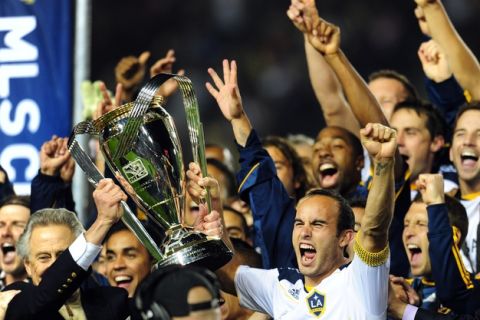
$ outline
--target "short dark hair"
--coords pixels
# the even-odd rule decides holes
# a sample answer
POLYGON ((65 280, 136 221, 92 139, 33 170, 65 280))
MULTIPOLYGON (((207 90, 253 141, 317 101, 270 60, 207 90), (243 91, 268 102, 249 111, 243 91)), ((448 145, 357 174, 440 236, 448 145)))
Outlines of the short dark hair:
POLYGON ((467 103, 461 106, 458 111, 456 116, 453 128, 455 130, 459 119, 463 114, 464 113, 471 110, 478 111, 480 111, 480 101, 472 101, 469 103, 467 103))
MULTIPOLYGON (((141 221, 141 223, 147 231, 157 245, 157 247, 161 245, 165 236, 163 231, 159 231, 157 226, 152 226, 152 223, 145 221, 141 221)), ((110 229, 104 239, 103 243, 105 246, 110 238, 115 234, 122 231, 127 231, 132 232, 133 235, 138 239, 136 235, 121 221, 120 221, 113 225, 110 229)), ((149 258, 153 261, 153 257, 146 247, 149 258)))
POLYGON ((407 100, 397 104, 394 108, 393 113, 397 112, 399 110, 406 109, 415 111, 420 118, 423 114, 426 118, 426 127, 430 134, 432 140, 437 136, 441 136, 445 137, 447 124, 444 118, 436 108, 435 108, 429 103, 424 102, 420 100, 407 100))
POLYGON ((355 220, 354 214, 351 208, 346 199, 341 196, 338 192, 334 190, 317 188, 314 188, 309 190, 306 194, 300 201, 316 196, 325 196, 335 200, 338 206, 337 208, 339 213, 337 224, 337 236, 339 236, 342 231, 351 229, 354 230, 355 220))
POLYGON ((19 205, 28 208, 30 211, 30 196, 29 196, 9 195, 2 200, 0 204, 0 208, 7 205, 19 205))
POLYGON ((316 141, 318 141, 318 139, 323 130, 330 128, 334 128, 335 129, 344 132, 348 140, 347 142, 352 146, 354 154, 352 155, 355 159, 356 158, 361 155, 362 159, 364 155, 363 151, 363 147, 359 138, 354 134, 348 130, 344 128, 337 126, 328 126, 324 128, 317 134, 316 141))
POLYGON ((414 86, 406 76, 396 71, 387 69, 383 69, 378 71, 371 73, 368 78, 369 82, 373 81, 380 78, 386 78, 396 80, 400 82, 406 90, 407 94, 407 100, 416 100, 419 98, 419 94, 414 86))
POLYGON ((240 218, 242 226, 242 230, 248 238, 249 236, 249 232, 248 225, 246 219, 243 214, 239 211, 229 206, 225 205, 223 207, 224 212, 226 210, 227 210, 231 212, 237 216, 239 218, 240 218))
POLYGON ((365 208, 366 206, 366 198, 358 195, 353 196, 353 197, 346 199, 348 203, 351 208, 365 208))
POLYGON ((304 167, 302 161, 295 150, 289 142, 284 138, 277 136, 268 136, 261 140, 263 147, 274 147, 278 149, 285 157, 292 167, 293 173, 293 180, 299 183, 299 188, 295 189, 295 196, 297 200, 304 196, 306 191, 309 187, 306 172, 304 167))
MULTIPOLYGON (((450 225, 458 228, 461 233, 461 237, 459 243, 459 247, 461 247, 467 235, 469 222, 468 223, 468 218, 465 207, 455 198, 445 194, 445 204, 447 208, 450 225)), ((422 194, 419 191, 412 202, 419 203, 423 203, 422 194)))
POLYGON ((231 238, 230 236, 230 240, 234 247, 235 254, 241 265, 246 265, 255 268, 262 268, 262 259, 261 257, 250 244, 240 239, 236 238, 231 238))

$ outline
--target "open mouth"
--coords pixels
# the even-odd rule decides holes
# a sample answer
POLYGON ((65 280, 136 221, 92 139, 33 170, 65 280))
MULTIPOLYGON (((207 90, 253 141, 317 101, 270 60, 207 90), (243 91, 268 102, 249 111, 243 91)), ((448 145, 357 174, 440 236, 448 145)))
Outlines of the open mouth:
POLYGON ((117 287, 120 287, 124 288, 128 287, 131 283, 133 279, 131 276, 122 275, 120 276, 116 276, 114 279, 117 287))
POLYGON ((326 188, 332 187, 336 184, 337 180, 338 173, 338 169, 334 164, 330 163, 325 163, 321 165, 320 165, 319 169, 320 177, 320 183, 321 187, 326 188))
POLYGON ((11 263, 15 260, 16 256, 15 247, 13 244, 9 243, 4 243, 1 247, 2 252, 3 256, 3 262, 9 264, 7 263, 11 263))
POLYGON ((477 154, 471 151, 463 151, 461 154, 460 158, 461 158, 462 165, 467 166, 475 166, 477 163, 479 158, 477 154))
POLYGON ((421 257, 422 251, 420 247, 414 244, 408 244, 407 247, 409 253, 410 259, 411 264, 414 265, 419 263, 421 257))
POLYGON ((316 249, 312 246, 308 244, 302 244, 304 243, 300 244, 300 253, 303 266, 304 265, 308 265, 313 262, 314 259, 316 255, 316 249))

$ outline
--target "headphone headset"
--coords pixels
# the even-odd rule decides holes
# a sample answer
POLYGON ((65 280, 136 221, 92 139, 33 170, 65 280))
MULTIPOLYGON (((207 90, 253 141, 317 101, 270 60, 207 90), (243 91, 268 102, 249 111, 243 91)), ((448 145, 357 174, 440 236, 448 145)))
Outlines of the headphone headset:
POLYGON ((158 284, 166 277, 176 272, 193 277, 200 281, 203 286, 207 288, 212 295, 212 301, 218 301, 220 297, 220 285, 214 273, 209 270, 193 266, 170 265, 157 270, 148 276, 140 285, 135 296, 135 306, 140 311, 142 319, 147 320, 153 319, 158 320, 170 320, 171 316, 163 304, 157 301, 154 296, 158 284))

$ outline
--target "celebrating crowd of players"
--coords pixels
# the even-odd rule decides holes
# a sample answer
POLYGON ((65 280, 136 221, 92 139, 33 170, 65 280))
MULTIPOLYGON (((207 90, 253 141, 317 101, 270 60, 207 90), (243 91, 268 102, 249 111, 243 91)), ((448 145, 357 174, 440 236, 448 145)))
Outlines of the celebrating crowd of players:
MULTIPOLYGON (((224 148, 216 141, 206 145, 209 177, 202 177, 197 163, 188 165, 185 223, 210 236, 222 237, 235 253, 232 261, 213 273, 202 268, 174 266, 154 271, 155 261, 132 232, 119 221, 122 214, 120 201, 129 199, 98 154, 97 166, 113 179, 103 179, 94 190, 91 211, 95 212, 86 230, 75 216, 71 184, 76 166, 67 149, 67 138, 54 137, 41 147, 39 171, 32 184, 30 197, 16 196, 4 170, 0 170, 0 278, 3 291, 0 295, 0 318, 13 319, 304 319, 480 319, 480 246, 480 103, 480 64, 455 30, 440 0, 416 0, 415 14, 422 32, 431 39, 419 45, 418 55, 423 67, 428 101, 421 98, 409 80, 398 72, 387 70, 375 71, 365 83, 342 51, 340 28, 320 17, 314 0, 292 0, 287 16, 303 37, 310 80, 326 123, 315 139, 300 135, 287 137, 258 137, 243 105, 237 78, 237 61, 223 60, 220 71, 208 68, 211 81, 205 85, 224 117, 231 125, 238 152, 238 164, 233 163, 232 151, 224 148), (210 213, 202 203, 208 187, 215 203, 210 213)), ((114 98, 110 97, 103 83, 97 84, 98 93, 85 91, 86 99, 94 105, 93 119, 133 99, 143 81, 149 53, 145 52, 138 57, 130 56, 122 59, 114 70, 118 84, 114 98)), ((149 68, 151 77, 161 72, 172 72, 176 54, 171 50, 149 68)), ((178 87, 170 79, 156 92, 167 99, 178 87)), ((159 244, 164 236, 146 219, 144 223, 159 244)), ((140 219, 146 216, 137 208, 140 219)))

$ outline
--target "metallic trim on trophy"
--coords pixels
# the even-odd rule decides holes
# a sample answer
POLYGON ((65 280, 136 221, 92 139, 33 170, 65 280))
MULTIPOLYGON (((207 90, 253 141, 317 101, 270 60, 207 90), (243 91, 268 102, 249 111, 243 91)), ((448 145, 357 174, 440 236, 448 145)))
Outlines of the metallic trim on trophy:
POLYGON ((128 216, 137 226, 136 235, 158 261, 157 266, 173 264, 198 264, 213 269, 217 269, 229 261, 233 254, 221 239, 212 238, 183 225, 183 215, 185 207, 186 178, 180 140, 172 118, 160 104, 165 101, 160 97, 148 96, 154 94, 160 84, 172 77, 178 81, 183 95, 192 147, 195 161, 199 163, 205 176, 206 166, 202 125, 199 120, 197 103, 190 81, 185 77, 162 74, 151 79, 141 91, 136 101, 113 110, 94 121, 80 123, 75 127, 69 142, 73 156, 92 181, 99 180, 90 178, 92 169, 85 158, 80 155, 75 135, 83 132, 99 136, 100 148, 110 169, 118 176, 119 181, 138 206, 147 214, 149 221, 165 232, 166 236, 162 244, 152 243, 152 239, 145 230, 138 231, 139 220, 130 214, 128 216), (158 247, 156 251, 152 246, 158 247))

